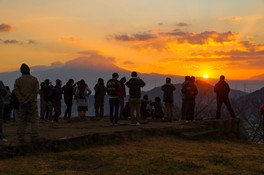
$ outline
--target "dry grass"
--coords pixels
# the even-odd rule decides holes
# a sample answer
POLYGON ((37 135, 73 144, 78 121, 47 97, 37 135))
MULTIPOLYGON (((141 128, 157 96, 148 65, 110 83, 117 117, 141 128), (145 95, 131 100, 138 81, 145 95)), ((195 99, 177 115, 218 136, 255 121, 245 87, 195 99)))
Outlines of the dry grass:
POLYGON ((135 175, 148 174, 154 175, 164 174, 168 175, 172 174, 187 175, 194 174, 227 175, 232 174, 247 175, 264 174, 264 168, 263 164, 264 160, 264 149, 263 145, 257 145, 246 143, 242 143, 226 141, 195 141, 185 140, 168 136, 166 137, 156 136, 135 141, 127 141, 120 145, 102 146, 78 150, 55 153, 44 153, 22 157, 16 157, 12 159, 2 160, 0 162, 1 169, 0 174, 40 175, 51 175, 56 174, 60 175, 85 174, 104 174, 111 175, 118 174, 122 175, 127 174, 135 175))

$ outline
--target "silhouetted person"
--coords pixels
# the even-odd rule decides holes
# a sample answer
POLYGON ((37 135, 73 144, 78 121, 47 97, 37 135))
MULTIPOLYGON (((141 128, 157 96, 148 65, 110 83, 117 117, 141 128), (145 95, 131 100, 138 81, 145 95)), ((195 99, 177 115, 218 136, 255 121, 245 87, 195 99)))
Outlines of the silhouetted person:
POLYGON ((62 94, 62 90, 61 86, 62 84, 61 80, 57 79, 56 81, 56 85, 54 86, 50 95, 50 99, 52 100, 52 103, 54 111, 54 116, 53 121, 57 123, 58 123, 59 116, 61 115, 61 104, 62 94))
POLYGON ((37 96, 39 92, 39 83, 37 79, 31 75, 30 74, 30 69, 26 64, 22 64, 20 69, 21 71, 22 76, 17 79, 16 80, 14 86, 14 91, 17 98, 19 102, 19 109, 18 124, 18 128, 17 132, 18 136, 18 142, 21 143, 25 142, 25 134, 27 123, 30 122, 31 124, 31 142, 37 141, 38 137, 38 111, 37 100, 37 96))
POLYGON ((228 84, 225 80, 225 76, 221 74, 219 82, 214 86, 214 91, 216 94, 217 104, 216 119, 220 119, 221 117, 221 108, 223 103, 225 104, 232 118, 236 118, 234 111, 230 103, 228 93, 229 95, 230 89, 230 88, 228 84))
POLYGON ((124 77, 122 77, 119 82, 120 82, 119 89, 120 87, 119 92, 119 112, 120 110, 119 117, 120 119, 124 117, 123 116, 122 112, 125 104, 126 90, 125 84, 126 80, 126 78, 124 77))
POLYGON ((6 86, 7 93, 5 97, 4 98, 4 123, 6 123, 9 119, 10 121, 11 112, 12 108, 11 101, 11 92, 9 86, 6 86))
POLYGON ((45 85, 44 81, 43 83, 42 81, 40 84, 39 97, 40 95, 40 118, 42 123, 44 120, 44 115, 43 117, 44 113, 43 111, 44 109, 44 101, 43 88, 45 85))
POLYGON ((77 105, 78 109, 79 117, 84 118, 86 114, 86 111, 88 111, 88 100, 89 96, 91 93, 91 91, 88 86, 84 80, 80 80, 78 83, 75 94, 76 94, 77 101, 77 105))
POLYGON ((95 98, 94 104, 95 110, 95 115, 96 119, 102 119, 104 115, 104 100, 106 93, 106 88, 104 82, 105 81, 101 78, 99 78, 97 83, 94 88, 95 92, 94 98, 95 98))
POLYGON ((19 106, 19 102, 14 92, 14 90, 12 90, 11 95, 13 110, 13 116, 15 121, 17 122, 18 120, 18 116, 19 106))
POLYGON ((41 117, 41 121, 43 122, 45 118, 46 123, 47 122, 52 120, 52 102, 50 98, 50 95, 52 91, 53 86, 52 86, 51 82, 47 79, 46 79, 43 86, 41 86, 41 90, 43 94, 43 99, 42 104, 43 102, 41 117))
POLYGON ((197 86, 195 84, 195 78, 196 77, 192 76, 187 84, 183 90, 183 92, 184 92, 186 96, 185 95, 186 105, 186 120, 189 121, 193 121, 194 119, 195 100, 196 96, 198 93, 197 86))
POLYGON ((182 84, 182 90, 181 88, 182 96, 182 101, 181 116, 181 120, 186 120, 187 116, 186 118, 187 114, 187 93, 186 88, 189 83, 190 80, 190 76, 185 76, 185 80, 182 84))
POLYGON ((171 83, 171 79, 170 78, 166 78, 166 84, 163 85, 161 89, 162 89, 163 93, 163 101, 165 104, 165 110, 166 116, 169 121, 172 121, 173 117, 173 106, 174 100, 173 91, 177 90, 176 89, 175 86, 171 83))
POLYGON ((110 111, 110 121, 112 124, 113 125, 118 123, 119 107, 119 98, 120 84, 118 80, 119 75, 117 74, 119 73, 113 73, 112 76, 113 77, 109 80, 108 81, 106 85, 107 89, 107 93, 109 97, 110 111))
POLYGON ((159 97, 155 97, 155 101, 153 103, 152 101, 150 105, 153 106, 152 117, 155 119, 164 119, 164 113, 162 107, 161 98, 159 97))
POLYGON ((142 101, 141 99, 141 104, 140 113, 141 119, 146 119, 151 116, 150 108, 150 104, 151 102, 148 97, 148 95, 144 95, 142 101))
POLYGON ((0 81, 0 142, 7 142, 7 139, 5 139, 3 129, 4 108, 4 96, 6 96, 7 92, 6 88, 5 87, 5 86, 1 80, 0 81))
POLYGON ((64 119, 68 118, 69 119, 71 118, 72 108, 73 99, 74 95, 74 86, 73 88, 74 81, 73 79, 69 79, 67 83, 63 86, 62 91, 64 95, 64 101, 66 105, 66 109, 64 115, 64 119))
POLYGON ((126 81, 126 85, 129 89, 129 100, 130 110, 131 124, 141 125, 140 124, 140 118, 141 94, 141 88, 145 86, 145 82, 141 79, 138 76, 137 72, 132 72, 131 75, 131 77, 127 83, 126 81))

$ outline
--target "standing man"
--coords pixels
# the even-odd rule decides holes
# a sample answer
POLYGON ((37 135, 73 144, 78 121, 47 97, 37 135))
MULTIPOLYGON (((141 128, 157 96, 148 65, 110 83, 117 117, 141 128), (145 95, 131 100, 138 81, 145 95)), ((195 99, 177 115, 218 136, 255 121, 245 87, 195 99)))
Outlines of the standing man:
POLYGON ((131 75, 132 78, 127 82, 126 81, 126 85, 129 89, 129 102, 130 110, 131 124, 141 125, 140 124, 139 120, 140 118, 141 99, 141 88, 145 86, 145 82, 141 79, 138 76, 137 72, 132 72, 131 75), (136 116, 135 114, 136 112, 136 116))
POLYGON ((99 120, 103 118, 104 114, 104 98, 106 94, 106 88, 104 84, 104 80, 101 78, 99 78, 97 83, 94 87, 95 93, 94 97, 95 99, 94 105, 95 109, 95 116, 97 120, 99 120))
POLYGON ((56 81, 56 85, 54 86, 50 95, 50 99, 51 98, 54 110, 54 116, 53 121, 57 123, 58 123, 58 120, 61 113, 61 104, 62 94, 62 90, 61 86, 62 84, 61 80, 57 79, 56 81))
POLYGON ((31 123, 31 142, 37 141, 38 139, 38 114, 37 101, 37 97, 39 90, 39 83, 37 79, 31 75, 30 74, 30 69, 27 64, 22 64, 20 69, 22 76, 15 80, 14 89, 15 94, 18 99, 19 103, 19 107, 18 126, 17 132, 18 136, 18 142, 20 143, 24 143, 25 141, 25 132, 28 121, 31 123))
POLYGON ((113 73, 112 75, 112 79, 108 80, 106 87, 107 87, 107 94, 109 95, 110 113, 110 122, 114 125, 118 123, 119 104, 119 93, 120 87, 118 79, 119 76, 118 73, 113 73))
POLYGON ((72 111, 72 106, 74 94, 74 86, 73 88, 74 81, 73 79, 69 79, 67 83, 63 86, 62 90, 64 95, 64 101, 66 105, 66 109, 64 114, 64 118, 65 120, 68 116, 68 120, 70 120, 72 111))
POLYGON ((220 119, 221 117, 221 108, 223 103, 225 104, 232 118, 236 118, 234 111, 229 100, 228 93, 229 95, 230 89, 230 88, 228 84, 225 80, 225 76, 221 74, 219 82, 214 86, 214 92, 216 93, 217 105, 216 119, 220 119))
POLYGON ((5 86, 1 80, 0 82, 0 142, 7 142, 7 141, 4 137, 3 129, 4 115, 4 97, 6 96, 7 92, 6 88, 5 87, 5 86))
POLYGON ((175 87, 171 82, 171 78, 166 78, 166 84, 163 85, 162 88, 163 93, 164 91, 163 96, 163 101, 165 104, 165 110, 166 116, 168 120, 168 121, 172 121, 173 115, 173 104, 174 100, 173 91, 177 90, 176 89, 175 87))

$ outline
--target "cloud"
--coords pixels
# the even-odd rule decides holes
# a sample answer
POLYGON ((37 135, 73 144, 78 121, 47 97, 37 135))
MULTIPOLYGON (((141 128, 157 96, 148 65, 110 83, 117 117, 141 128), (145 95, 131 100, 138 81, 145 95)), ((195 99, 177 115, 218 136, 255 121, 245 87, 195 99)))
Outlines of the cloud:
POLYGON ((31 39, 26 42, 21 41, 13 39, 9 40, 11 39, 4 40, 0 39, 0 42, 2 42, 2 44, 14 44, 23 45, 25 43, 30 45, 34 45, 39 43, 38 42, 34 40, 31 40, 31 39))
POLYGON ((114 39, 120 41, 144 41, 151 40, 156 38, 158 37, 150 33, 145 32, 147 33, 141 33, 130 35, 124 34, 118 35, 114 35, 114 39))
POLYGON ((34 44, 32 45, 38 44, 37 41, 33 40, 28 40, 28 44, 34 44))
POLYGON ((240 21, 242 19, 240 17, 236 17, 235 16, 231 17, 225 18, 225 20, 235 22, 236 21, 240 21))
POLYGON ((73 37, 62 37, 60 38, 62 41, 71 42, 76 42, 80 40, 79 38, 73 37))
POLYGON ((7 32, 11 31, 12 27, 10 25, 6 24, 0 24, 0 32, 7 32))
POLYGON ((191 25, 183 22, 179 22, 181 23, 176 24, 176 26, 181 27, 186 27, 191 25))
POLYGON ((200 44, 206 44, 210 41, 212 41, 218 43, 228 42, 236 40, 237 36, 237 33, 234 33, 230 31, 221 33, 214 31, 206 31, 199 33, 197 33, 185 32, 179 29, 177 29, 167 32, 163 32, 155 30, 148 31, 148 32, 129 35, 125 34, 119 35, 114 35, 114 39, 118 41, 122 41, 124 42, 128 41, 131 42, 140 41, 142 42, 147 41, 151 41, 155 39, 159 39, 163 41, 163 42, 170 41, 174 41, 179 43, 200 44))
POLYGON ((206 31, 199 33, 195 33, 185 32, 178 30, 174 30, 174 31, 166 33, 163 34, 166 36, 174 36, 174 40, 178 42, 179 43, 199 44, 207 44, 210 42, 221 43, 226 42, 235 41, 237 37, 237 34, 230 31, 221 33, 219 33, 215 31, 206 31))
POLYGON ((134 62, 133 62, 129 60, 125 61, 122 63, 125 65, 134 65, 134 62))
POLYGON ((24 43, 17 40, 3 40, 2 43, 5 44, 17 44, 21 45, 24 43))

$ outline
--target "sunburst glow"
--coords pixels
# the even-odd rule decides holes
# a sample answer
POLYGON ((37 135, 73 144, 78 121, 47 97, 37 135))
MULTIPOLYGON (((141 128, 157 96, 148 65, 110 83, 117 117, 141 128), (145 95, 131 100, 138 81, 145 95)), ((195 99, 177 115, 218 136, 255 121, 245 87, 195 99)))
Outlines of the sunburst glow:
POLYGON ((204 74, 203 77, 204 79, 208 79, 209 78, 208 74, 204 74))

